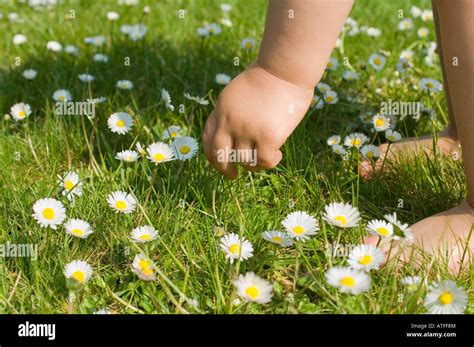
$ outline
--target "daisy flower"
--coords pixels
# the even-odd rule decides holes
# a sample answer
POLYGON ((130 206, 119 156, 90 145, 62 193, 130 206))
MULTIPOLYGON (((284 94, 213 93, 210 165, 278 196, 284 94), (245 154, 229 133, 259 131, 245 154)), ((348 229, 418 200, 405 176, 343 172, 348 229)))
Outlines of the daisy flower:
POLYGON ((177 137, 180 137, 182 133, 182 128, 178 126, 174 125, 172 125, 164 130, 162 134, 162 139, 173 139, 177 137))
POLYGON ((203 27, 198 27, 196 30, 197 35, 201 37, 205 37, 209 36, 209 30, 208 32, 207 28, 203 27))
POLYGON ((220 74, 216 74, 215 78, 215 82, 220 85, 226 85, 230 82, 231 78, 230 76, 222 73, 218 73, 220 74))
POLYGON ((426 22, 428 21, 432 21, 433 19, 433 11, 431 10, 423 10, 421 14, 421 16, 422 20, 426 22))
POLYGON ((252 272, 248 272, 244 275, 240 275, 233 283, 236 289, 237 295, 247 302, 255 302, 261 304, 265 304, 271 302, 272 298, 272 293, 273 287, 272 283, 256 275, 252 272))
POLYGON ((359 79, 359 75, 358 73, 354 71, 347 70, 345 71, 344 71, 342 76, 343 78, 344 79, 348 81, 358 80, 359 79))
POLYGON ((114 191, 107 196, 107 201, 110 207, 114 209, 117 213, 121 212, 122 213, 128 214, 134 211, 136 207, 136 200, 132 195, 122 191, 114 191))
POLYGON ((401 279, 401 283, 405 286, 408 287, 409 290, 413 290, 417 288, 420 284, 422 280, 423 279, 419 276, 406 276, 401 279))
POLYGON ((380 220, 373 220, 369 221, 366 228, 369 232, 370 234, 379 236, 382 238, 390 238, 393 234, 393 225, 384 221, 380 220))
POLYGON ((27 37, 25 35, 21 34, 17 34, 13 36, 12 43, 16 45, 20 45, 27 42, 27 37))
POLYGON ((374 116, 372 120, 372 123, 376 131, 379 132, 387 130, 391 125, 390 122, 390 118, 386 117, 387 116, 377 114, 377 115, 374 116))
POLYGON ((384 56, 376 53, 373 53, 369 58, 369 63, 375 70, 379 71, 385 66, 386 60, 384 56))
POLYGON ((107 55, 98 53, 93 56, 93 61, 98 62, 100 62, 107 63, 109 58, 107 55))
POLYGON ((316 86, 316 87, 318 91, 324 94, 327 92, 332 90, 330 86, 328 84, 321 82, 316 86))
POLYGON ((286 232, 293 238, 303 241, 308 240, 310 235, 315 235, 317 230, 319 230, 318 224, 315 218, 303 211, 296 211, 289 214, 282 222, 282 224, 286 232))
POLYGON ((79 50, 76 46, 72 45, 67 45, 66 47, 65 45, 64 51, 69 54, 73 55, 77 55, 76 56, 79 54, 79 50))
POLYGON ((225 13, 227 13, 231 11, 232 9, 232 5, 231 5, 227 3, 221 3, 220 6, 221 11, 225 13))
POLYGON ((117 88, 120 89, 125 90, 129 90, 133 89, 133 85, 134 86, 132 82, 128 80, 119 80, 116 85, 117 88))
POLYGON ((330 90, 328 91, 326 91, 324 95, 324 101, 329 104, 334 104, 338 102, 338 99, 337 92, 330 90))
POLYGON ((356 227, 360 219, 360 215, 358 209, 354 207, 348 203, 331 203, 325 206, 325 212, 323 216, 323 219, 330 224, 338 227, 345 228, 356 227))
POLYGON ((59 89, 54 92, 52 97, 55 101, 60 102, 67 102, 72 101, 72 97, 71 93, 67 90, 63 89, 59 89))
POLYGON ((325 276, 328 284, 338 289, 343 293, 349 293, 355 295, 368 291, 371 283, 370 278, 365 272, 347 267, 332 267, 326 272, 325 276))
POLYGON ((31 113, 31 108, 29 104, 25 103, 21 102, 23 103, 18 103, 13 105, 10 110, 10 112, 13 118, 18 121, 23 120, 28 117, 31 113))
POLYGON ((82 195, 82 182, 79 181, 79 175, 75 172, 65 172, 62 176, 58 176, 59 178, 58 184, 59 183, 62 190, 62 194, 68 198, 71 202, 73 200, 75 195, 80 196, 82 195))
POLYGON ((147 158, 153 162, 153 163, 158 164, 166 162, 174 159, 175 153, 172 148, 168 145, 162 142, 157 142, 149 145, 146 150, 148 154, 147 158))
POLYGON ((134 162, 138 159, 139 155, 140 154, 136 151, 132 150, 125 150, 117 153, 115 158, 121 161, 128 162, 134 162))
POLYGON ((87 262, 79 260, 75 260, 67 264, 64 269, 64 274, 66 279, 75 281, 79 285, 84 285, 91 277, 93 272, 91 266, 87 262))
POLYGON ((51 41, 47 42, 47 49, 52 51, 54 52, 58 52, 62 50, 62 46, 59 42, 55 41, 51 41))
POLYGON ((338 59, 334 57, 330 57, 330 58, 327 64, 326 69, 327 70, 336 70, 339 64, 338 59))
POLYGON ((286 233, 284 233, 280 231, 270 230, 272 231, 266 231, 262 233, 262 237, 267 241, 278 245, 282 247, 286 247, 294 245, 293 244, 292 238, 286 233))
POLYGON ((89 223, 83 220, 79 219, 69 219, 64 225, 67 234, 83 239, 87 238, 89 235, 93 233, 93 230, 89 223))
POLYGON ((140 154, 140 156, 144 157, 146 154, 146 149, 142 146, 140 142, 137 142, 135 146, 136 147, 136 151, 140 154))
POLYGON ((380 157, 381 153, 378 147, 374 145, 370 144, 368 145, 364 145, 360 150, 361 153, 364 158, 370 160, 376 159, 380 157))
POLYGON ((402 137, 401 134, 396 131, 390 129, 385 131, 385 136, 388 141, 392 142, 396 142, 400 141, 402 137))
POLYGON ((401 20, 398 25, 398 29, 401 31, 409 30, 413 29, 414 26, 413 21, 411 18, 405 18, 401 20))
POLYGON ((370 27, 368 27, 366 32, 368 36, 373 37, 377 37, 381 35, 382 33, 381 29, 370 27))
POLYGON ((122 135, 130 131, 133 125, 133 120, 130 114, 129 114, 125 112, 116 112, 118 113, 113 113, 108 119, 108 126, 111 131, 122 135))
POLYGON ((355 269, 368 271, 373 270, 377 270, 383 262, 385 258, 384 253, 379 249, 373 245, 364 245, 357 245, 350 253, 348 259, 348 263, 351 268, 355 269))
POLYGON ((234 233, 230 233, 222 237, 220 242, 220 246, 222 250, 225 254, 226 259, 230 259, 229 260, 231 264, 237 259, 241 260, 245 260, 253 256, 253 247, 251 243, 247 239, 243 238, 241 239, 239 235, 234 233))
POLYGON ((95 77, 89 74, 85 73, 86 74, 82 74, 78 75, 79 80, 85 83, 88 83, 94 81, 95 77))
POLYGON ((116 12, 110 11, 106 13, 106 16, 109 21, 115 21, 119 19, 119 14, 116 12))
POLYGON ((22 72, 22 76, 26 79, 31 80, 35 79, 37 75, 37 71, 33 69, 26 69, 22 72))
POLYGON ((143 280, 148 281, 152 281, 156 279, 156 277, 155 272, 153 268, 154 266, 153 262, 144 255, 142 254, 137 254, 134 259, 132 265, 132 271, 137 274, 138 277, 143 280))
POLYGON ((422 27, 418 29, 417 34, 419 38, 426 38, 429 34, 429 29, 425 27, 422 27))
POLYGON ((45 228, 49 226, 53 229, 56 229, 58 225, 61 225, 66 218, 66 211, 62 203, 56 199, 50 198, 44 198, 44 199, 37 200, 33 206, 33 218, 39 223, 41 227, 45 228))
POLYGON ((367 136, 362 133, 355 132, 346 136, 344 140, 344 145, 348 147, 352 147, 359 148, 365 143, 369 140, 368 139, 367 136))
POLYGON ((467 297, 466 293, 462 287, 458 287, 455 282, 448 280, 444 280, 446 281, 433 283, 429 288, 428 292, 424 300, 424 305, 430 314, 463 314, 467 305, 467 297))
POLYGON ((342 138, 338 135, 334 135, 330 137, 327 140, 327 144, 330 146, 332 146, 340 143, 341 139, 342 138))
POLYGON ((244 38, 241 42, 241 48, 243 49, 250 50, 256 47, 256 43, 255 39, 251 38, 244 38))
POLYGON ((315 107, 317 109, 322 109, 324 105, 324 101, 322 97, 317 95, 314 95, 311 101, 311 107, 315 107))
POLYGON ((338 144, 337 144, 330 146, 332 147, 332 151, 337 154, 343 156, 347 154, 347 152, 342 145, 338 144))
POLYGON ((157 231, 152 226, 146 225, 147 226, 143 226, 135 228, 131 233, 131 237, 134 241, 139 243, 143 243, 155 240, 157 236, 157 231))
POLYGON ((99 35, 97 36, 84 38, 84 42, 88 44, 92 45, 96 47, 100 47, 104 45, 106 41, 106 40, 105 36, 101 35, 99 35))
POLYGON ((132 25, 130 32, 128 33, 128 37, 133 41, 138 41, 144 38, 148 30, 146 26, 142 24, 137 24, 133 26, 132 25))
POLYGON ((209 104, 209 101, 203 98, 196 96, 192 96, 188 93, 184 93, 184 97, 189 100, 193 101, 201 105, 205 105, 204 106, 209 104))
POLYGON ((411 6, 410 11, 411 15, 415 18, 416 18, 420 16, 421 16, 422 10, 416 6, 411 6))
POLYGON ((397 227, 400 231, 402 234, 401 236, 395 235, 392 237, 397 240, 402 239, 403 239, 409 242, 413 242, 414 240, 414 236, 411 230, 406 223, 402 223, 397 219, 397 215, 395 211, 393 214, 388 214, 384 215, 384 218, 393 225, 397 227))
POLYGON ((172 144, 176 158, 183 161, 193 158, 196 154, 198 149, 198 143, 193 137, 183 136, 175 138, 172 144))
POLYGON ((161 89, 161 99, 164 101, 165 105, 166 108, 171 111, 174 111, 175 107, 172 105, 171 101, 171 97, 168 91, 164 89, 161 89))
POLYGON ((219 35, 221 32, 222 31, 220 26, 216 23, 210 23, 205 26, 206 29, 210 36, 211 35, 219 35))
POLYGON ((92 313, 92 314, 101 315, 105 315, 112 314, 112 312, 108 310, 103 308, 104 309, 100 309, 92 313))
POLYGON ((419 83, 419 87, 423 90, 426 90, 430 92, 438 92, 442 90, 443 89, 442 84, 438 81, 434 79, 430 78, 422 78, 419 83))

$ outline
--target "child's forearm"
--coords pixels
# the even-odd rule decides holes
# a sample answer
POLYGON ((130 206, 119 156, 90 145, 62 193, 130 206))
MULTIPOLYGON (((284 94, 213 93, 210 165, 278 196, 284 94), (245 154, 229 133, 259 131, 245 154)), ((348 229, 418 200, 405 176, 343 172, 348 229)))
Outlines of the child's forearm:
POLYGON ((353 4, 353 0, 270 0, 264 35, 258 58, 259 65, 271 73, 283 79, 308 89, 312 89, 319 81, 323 73, 338 36, 353 4))

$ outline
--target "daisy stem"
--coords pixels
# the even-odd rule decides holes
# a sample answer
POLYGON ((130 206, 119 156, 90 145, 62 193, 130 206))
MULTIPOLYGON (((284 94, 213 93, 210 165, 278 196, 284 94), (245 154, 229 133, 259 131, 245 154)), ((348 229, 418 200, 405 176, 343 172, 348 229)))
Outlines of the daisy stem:
POLYGON ((388 153, 390 149, 391 144, 393 143, 391 142, 390 141, 387 147, 386 154, 384 156, 380 171, 381 172, 383 172, 383 170, 387 156, 388 153))
POLYGON ((156 168, 153 173, 150 183, 150 187, 148 189, 145 200, 143 205, 143 209, 145 209, 146 206, 150 197, 152 189, 157 177, 158 169, 156 168))
POLYGON ((69 314, 73 314, 73 312, 75 296, 74 292, 70 291, 68 295, 68 302, 67 313, 69 314))
POLYGON ((295 271, 293 283, 293 293, 296 294, 296 287, 298 275, 299 267, 299 253, 301 252, 300 245, 299 243, 296 243, 296 247, 297 251, 295 257, 295 271))

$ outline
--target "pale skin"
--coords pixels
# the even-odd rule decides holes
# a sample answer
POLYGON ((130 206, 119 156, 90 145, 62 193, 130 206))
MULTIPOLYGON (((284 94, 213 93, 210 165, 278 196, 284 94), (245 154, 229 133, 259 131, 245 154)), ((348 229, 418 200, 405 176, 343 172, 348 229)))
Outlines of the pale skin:
MULTIPOLYGON (((246 169, 254 171, 274 168, 282 159, 280 148, 301 121, 310 105, 314 88, 321 79, 336 40, 353 4, 352 0, 270 0, 264 35, 257 60, 229 84, 220 95, 215 109, 208 118, 203 135, 204 151, 211 164, 229 179, 235 179, 237 175, 236 165, 225 160, 217 160, 219 150, 230 149, 257 149, 257 167, 252 167, 246 163, 239 163, 246 169)), ((472 115, 474 87, 474 0, 433 0, 433 8, 437 31, 439 52, 443 68, 444 87, 447 97, 450 120, 450 127, 439 135, 436 145, 442 154, 461 156, 461 146, 468 191, 467 200, 450 210, 425 219, 411 226, 415 239, 416 248, 447 261, 452 272, 467 268, 472 264, 471 254, 474 250, 474 235, 470 236, 474 221, 474 119, 472 115), (453 67, 453 57, 457 57, 459 64, 453 67)), ((399 155, 417 155, 424 151, 431 155, 433 140, 430 136, 418 139, 412 138, 391 146, 388 154, 386 145, 381 146, 382 157, 387 156, 387 162, 399 155)), ((381 166, 380 160, 374 167, 366 162, 361 165, 361 175, 369 179, 381 166)), ((401 247, 403 255, 397 259, 409 261, 408 247, 401 247)), ((377 243, 378 238, 366 238, 366 243, 377 243)), ((399 246, 393 243, 391 255, 399 246)), ((385 244, 384 251, 390 247, 385 244)))

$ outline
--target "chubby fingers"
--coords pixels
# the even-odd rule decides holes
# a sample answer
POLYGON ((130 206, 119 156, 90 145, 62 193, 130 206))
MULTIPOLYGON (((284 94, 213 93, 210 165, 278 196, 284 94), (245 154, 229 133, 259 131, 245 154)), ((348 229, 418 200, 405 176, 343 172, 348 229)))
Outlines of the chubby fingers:
POLYGON ((233 140, 229 132, 222 128, 217 126, 212 143, 211 150, 211 154, 212 158, 211 162, 213 166, 229 179, 233 179, 237 178, 237 170, 235 166, 231 161, 229 157, 232 150, 234 146, 233 140))

